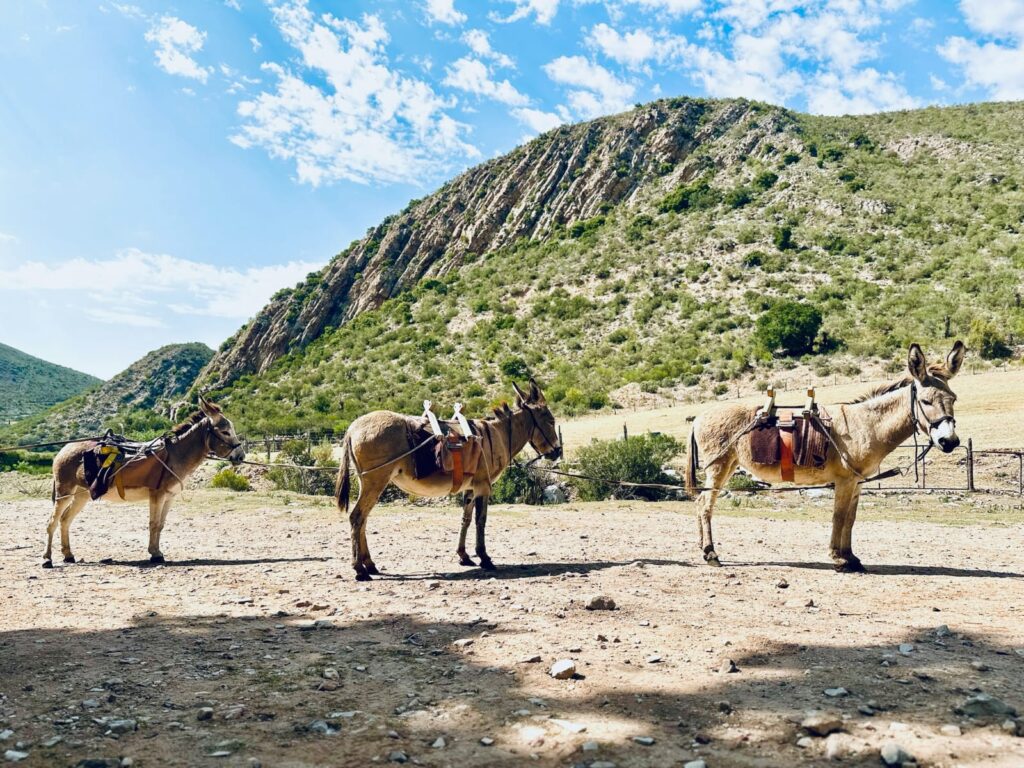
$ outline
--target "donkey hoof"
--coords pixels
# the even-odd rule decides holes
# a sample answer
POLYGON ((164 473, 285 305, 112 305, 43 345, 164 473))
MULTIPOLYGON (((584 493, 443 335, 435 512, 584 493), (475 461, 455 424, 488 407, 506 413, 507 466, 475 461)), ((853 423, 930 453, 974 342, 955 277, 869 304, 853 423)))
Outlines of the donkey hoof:
POLYGON ((711 555, 705 557, 705 561, 707 566, 714 567, 721 567, 721 563, 717 555, 711 555))
POLYGON ((481 557, 479 564, 481 569, 488 571, 493 571, 497 570, 497 568, 489 557, 481 557))
POLYGON ((363 572, 357 572, 355 576, 355 581, 372 581, 370 574, 363 572))
POLYGON ((365 567, 367 574, 374 575, 380 575, 380 572, 376 566, 373 562, 365 563, 365 567))
POLYGON ((463 566, 470 567, 476 567, 476 562, 471 559, 468 555, 460 555, 459 564, 463 566))
POLYGON ((165 559, 163 555, 152 555, 150 558, 150 562, 154 564, 161 564, 165 563, 165 559))
POLYGON ((866 573, 866 569, 859 559, 854 558, 848 560, 836 562, 834 567, 837 572, 842 573, 866 573))
POLYGON ((63 562, 68 563, 74 563, 76 562, 76 558, 72 555, 68 555, 63 558, 63 562))
POLYGON ((47 569, 51 569, 53 568, 53 564, 51 559, 47 559, 42 562, 42 567, 47 569))

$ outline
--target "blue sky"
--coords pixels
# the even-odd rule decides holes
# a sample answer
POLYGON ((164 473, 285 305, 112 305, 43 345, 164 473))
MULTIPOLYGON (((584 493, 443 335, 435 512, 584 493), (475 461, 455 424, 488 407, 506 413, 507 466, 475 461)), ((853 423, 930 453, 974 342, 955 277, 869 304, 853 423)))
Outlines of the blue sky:
POLYGON ((274 291, 299 280, 382 219, 463 169, 556 125, 613 113, 664 95, 746 96, 817 113, 873 112, 927 105, 1024 98, 1024 0, 848 0, 808 2, 793 0, 380 0, 376 2, 300 0, 136 0, 5 0, 0 5, 0 341, 47 359, 108 378, 153 347, 198 339, 214 347, 252 316, 274 291))

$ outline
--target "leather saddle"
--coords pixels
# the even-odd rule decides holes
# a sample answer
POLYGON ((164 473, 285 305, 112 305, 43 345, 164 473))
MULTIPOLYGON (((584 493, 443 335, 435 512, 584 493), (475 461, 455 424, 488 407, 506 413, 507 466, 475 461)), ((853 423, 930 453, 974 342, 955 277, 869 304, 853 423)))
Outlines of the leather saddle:
POLYGON ((131 441, 109 430, 100 440, 93 443, 83 455, 83 471, 91 499, 95 500, 105 495, 113 482, 121 499, 125 500, 125 488, 138 488, 143 487, 153 490, 159 488, 167 471, 164 465, 168 459, 166 441, 144 442, 131 441))
POLYGON ((772 408, 764 409, 759 413, 757 422, 750 432, 750 446, 752 461, 764 465, 780 465, 783 480, 789 482, 794 480, 794 466, 822 468, 827 460, 829 445, 829 433, 832 421, 825 409, 815 404, 812 409, 797 407, 776 407, 772 404, 772 408))
POLYGON ((409 427, 410 448, 420 446, 413 454, 415 475, 417 479, 429 477, 439 473, 452 476, 452 493, 459 491, 466 476, 476 475, 482 455, 482 440, 473 431, 468 421, 461 417, 460 406, 456 406, 455 420, 439 421, 430 410, 429 403, 425 403, 426 409, 422 418, 409 427))

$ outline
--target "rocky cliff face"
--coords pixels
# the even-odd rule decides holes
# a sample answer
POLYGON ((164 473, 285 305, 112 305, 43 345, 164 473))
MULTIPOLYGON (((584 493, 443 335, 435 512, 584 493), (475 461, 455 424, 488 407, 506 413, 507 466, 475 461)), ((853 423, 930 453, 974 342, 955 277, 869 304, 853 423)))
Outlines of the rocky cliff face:
POLYGON ((724 166, 735 164, 780 132, 793 129, 794 121, 787 111, 741 100, 725 101, 674 99, 649 104, 627 113, 554 130, 500 158, 478 165, 374 228, 302 285, 282 292, 216 354, 202 374, 196 386, 218 388, 246 373, 263 373, 283 355, 318 338, 328 328, 337 326, 411 287, 425 277, 440 276, 460 267, 468 256, 484 254, 522 239, 541 239, 556 229, 597 216, 608 208, 642 195, 656 181, 658 188, 684 183, 709 165, 724 166), (738 124, 751 124, 738 141, 721 139, 738 124))

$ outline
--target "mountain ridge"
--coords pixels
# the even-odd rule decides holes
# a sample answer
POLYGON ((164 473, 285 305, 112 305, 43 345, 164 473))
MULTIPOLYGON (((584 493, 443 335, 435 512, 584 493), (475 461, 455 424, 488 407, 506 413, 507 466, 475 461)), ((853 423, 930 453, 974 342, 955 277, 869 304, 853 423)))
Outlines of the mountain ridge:
POLYGON ((100 378, 31 355, 8 345, 0 343, 0 423, 30 416, 101 382, 100 378))

